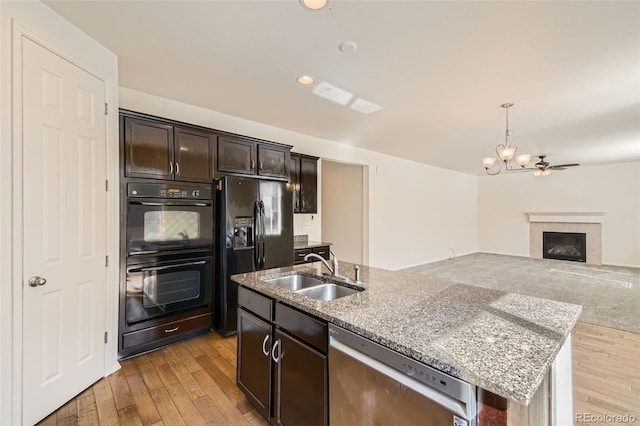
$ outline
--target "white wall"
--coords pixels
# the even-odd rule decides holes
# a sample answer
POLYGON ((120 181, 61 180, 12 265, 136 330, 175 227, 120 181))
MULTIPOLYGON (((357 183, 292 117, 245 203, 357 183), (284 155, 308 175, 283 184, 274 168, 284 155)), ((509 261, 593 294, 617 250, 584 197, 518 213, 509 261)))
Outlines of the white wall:
MULTIPOLYGON (((13 28, 18 29, 31 37, 43 40, 61 50, 105 81, 107 90, 106 97, 113 110, 118 103, 118 73, 116 56, 39 1, 0 1, 0 216, 0 425, 21 424, 22 370, 22 290, 23 286, 22 255, 22 177, 21 128, 14 111, 20 111, 20 98, 12 78, 14 53, 18 54, 18 44, 13 45, 13 28)), ((108 331, 111 336, 117 335, 118 267, 115 261, 107 270, 107 292, 106 297, 108 331)), ((112 141, 106 154, 107 173, 110 180, 118 181, 118 149, 117 114, 111 114, 107 119, 107 139, 112 141)), ((116 190, 108 196, 109 223, 107 253, 113 258, 118 259, 118 195, 116 190)), ((116 360, 117 342, 115 338, 107 347, 105 372, 110 373, 119 367, 116 360)))
POLYGON ((323 173, 321 177, 322 183, 322 240, 332 243, 334 252, 339 259, 358 264, 363 264, 363 220, 364 216, 363 195, 363 166, 324 160, 322 164, 323 173))
POLYGON ((554 172, 548 177, 535 177, 529 173, 520 175, 504 174, 480 177, 478 187, 478 247, 481 252, 529 256, 529 224, 526 212, 604 212, 602 227, 602 264, 640 267, 640 161, 610 165, 585 166, 554 172))
MULTIPOLYGON (((388 269, 397 269, 446 258, 450 255, 449 246, 459 255, 477 251, 477 177, 434 167, 308 136, 162 98, 125 88, 120 89, 120 107, 217 129, 293 145, 295 151, 328 159, 369 166, 368 186, 369 216, 369 264, 388 269)), ((319 239, 321 235, 321 223, 319 215, 314 215, 314 220, 310 220, 311 214, 296 218, 294 232, 309 234, 311 239, 319 239), (302 230, 302 224, 306 220, 310 225, 310 230, 302 230)))

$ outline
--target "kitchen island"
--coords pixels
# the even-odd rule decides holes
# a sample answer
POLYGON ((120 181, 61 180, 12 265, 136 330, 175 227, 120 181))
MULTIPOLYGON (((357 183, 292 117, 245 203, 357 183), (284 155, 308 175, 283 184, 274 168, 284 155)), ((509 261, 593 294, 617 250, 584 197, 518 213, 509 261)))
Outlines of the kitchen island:
MULTIPOLYGON (((545 423, 558 424, 571 419, 571 379, 570 334, 581 312, 580 306, 495 290, 460 284, 413 274, 361 267, 361 282, 357 283, 364 291, 331 301, 317 301, 264 281, 270 278, 298 273, 321 275, 326 271, 321 263, 315 263, 233 276, 233 281, 246 288, 350 331, 417 361, 477 387, 478 407, 478 424, 499 424, 533 422, 545 417, 545 423), (552 402, 545 405, 544 399, 552 402)), ((353 264, 341 263, 339 274, 353 279, 353 264)))

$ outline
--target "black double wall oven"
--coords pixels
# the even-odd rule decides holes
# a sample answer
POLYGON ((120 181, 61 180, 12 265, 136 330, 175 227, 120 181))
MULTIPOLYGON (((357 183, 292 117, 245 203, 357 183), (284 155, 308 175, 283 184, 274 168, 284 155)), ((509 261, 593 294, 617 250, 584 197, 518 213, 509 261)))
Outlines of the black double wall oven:
POLYGON ((124 275, 126 288, 121 301, 121 323, 120 356, 128 356, 171 342, 171 337, 184 332, 189 323, 171 322, 175 318, 181 319, 180 314, 192 311, 209 312, 209 323, 212 302, 214 267, 213 256, 214 234, 214 208, 213 193, 211 185, 174 183, 127 182, 125 249, 126 257, 124 275))

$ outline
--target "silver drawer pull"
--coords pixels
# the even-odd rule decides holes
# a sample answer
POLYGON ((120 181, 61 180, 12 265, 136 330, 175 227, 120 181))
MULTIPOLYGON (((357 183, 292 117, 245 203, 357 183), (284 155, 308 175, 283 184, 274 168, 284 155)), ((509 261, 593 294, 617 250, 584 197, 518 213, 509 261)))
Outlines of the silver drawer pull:
POLYGON ((280 344, 280 340, 278 339, 275 343, 272 349, 272 358, 275 363, 279 363, 279 362, 282 357, 281 351, 278 351, 278 355, 276 357, 276 350, 279 346, 280 344))
POLYGON ((263 341, 262 348, 263 354, 268 357, 269 355, 269 351, 267 347, 267 342, 269 339, 270 335, 266 335, 263 341))
POLYGON ((166 333, 172 333, 179 330, 179 326, 176 327, 171 329, 167 329, 163 331, 166 333))

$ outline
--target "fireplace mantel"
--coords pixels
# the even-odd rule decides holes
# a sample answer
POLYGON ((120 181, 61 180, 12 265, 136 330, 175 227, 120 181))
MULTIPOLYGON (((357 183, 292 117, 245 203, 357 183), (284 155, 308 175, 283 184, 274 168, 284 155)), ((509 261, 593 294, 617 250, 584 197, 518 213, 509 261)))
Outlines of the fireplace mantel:
POLYGON ((605 212, 525 212, 529 217, 529 222, 542 222, 565 223, 602 223, 605 212))

